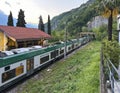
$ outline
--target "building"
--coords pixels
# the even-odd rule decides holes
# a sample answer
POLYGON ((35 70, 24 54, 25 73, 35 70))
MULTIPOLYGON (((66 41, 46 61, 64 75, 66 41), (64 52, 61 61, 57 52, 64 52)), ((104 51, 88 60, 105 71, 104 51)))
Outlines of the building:
POLYGON ((120 13, 117 17, 117 29, 119 33, 118 37, 119 41, 120 44, 120 13))
POLYGON ((44 32, 34 28, 29 28, 19 27, 5 26, 1 26, 0 24, 0 51, 2 51, 11 49, 16 48, 27 47, 35 45, 43 45, 44 41, 44 40, 52 38, 51 37, 51 36, 44 32))
POLYGON ((107 25, 108 23, 108 19, 101 16, 97 16, 93 18, 91 22, 90 20, 87 24, 89 30, 95 28, 99 27, 105 24, 107 25))

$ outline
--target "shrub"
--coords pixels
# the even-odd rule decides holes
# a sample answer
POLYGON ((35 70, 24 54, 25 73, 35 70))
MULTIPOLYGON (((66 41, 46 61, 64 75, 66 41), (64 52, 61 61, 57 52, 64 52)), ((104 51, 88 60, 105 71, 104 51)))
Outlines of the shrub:
POLYGON ((102 43, 103 55, 107 57, 107 58, 111 60, 111 61, 115 66, 117 69, 119 65, 119 60, 120 48, 118 42, 114 40, 112 41, 104 40, 102 43))
POLYGON ((94 28, 93 31, 96 35, 96 39, 101 41, 102 40, 107 36, 107 26, 105 25, 103 25, 97 28, 94 28))

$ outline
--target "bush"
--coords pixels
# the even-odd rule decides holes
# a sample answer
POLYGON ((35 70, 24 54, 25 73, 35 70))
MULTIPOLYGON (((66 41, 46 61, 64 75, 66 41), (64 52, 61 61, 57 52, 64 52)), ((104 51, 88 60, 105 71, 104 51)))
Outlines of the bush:
POLYGON ((107 26, 105 25, 103 25, 97 28, 92 29, 93 31, 96 35, 96 39, 101 41, 102 40, 107 36, 107 26))
POLYGON ((118 42, 114 40, 112 41, 104 40, 102 43, 103 55, 107 57, 107 58, 111 60, 111 61, 115 66, 117 69, 119 65, 119 60, 120 48, 118 42))

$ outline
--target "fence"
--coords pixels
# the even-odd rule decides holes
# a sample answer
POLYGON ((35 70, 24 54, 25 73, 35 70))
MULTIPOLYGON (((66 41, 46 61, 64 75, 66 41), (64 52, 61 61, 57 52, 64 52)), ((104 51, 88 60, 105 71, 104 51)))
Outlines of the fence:
POLYGON ((108 92, 113 93, 120 93, 120 72, 114 65, 111 61, 111 60, 104 56, 103 57, 103 53, 101 51, 101 56, 100 71, 100 93, 108 93, 107 89, 108 90, 111 90, 108 92))

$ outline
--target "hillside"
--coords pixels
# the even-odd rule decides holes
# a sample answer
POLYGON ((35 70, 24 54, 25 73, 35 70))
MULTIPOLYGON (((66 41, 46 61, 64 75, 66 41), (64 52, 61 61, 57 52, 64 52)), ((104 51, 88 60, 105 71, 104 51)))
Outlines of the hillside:
POLYGON ((80 31, 81 31, 82 26, 85 26, 89 20, 96 15, 98 14, 94 12, 96 11, 95 10, 93 6, 95 0, 89 0, 87 3, 83 4, 79 7, 75 9, 72 9, 72 10, 61 14, 55 17, 51 20, 52 30, 60 31, 64 29, 66 26, 68 30, 71 35, 75 34, 80 31))

